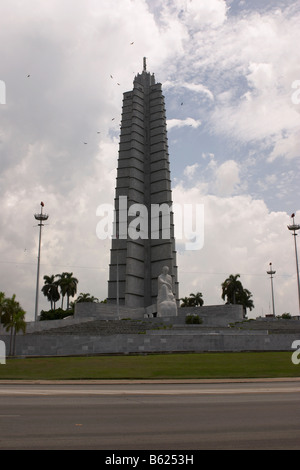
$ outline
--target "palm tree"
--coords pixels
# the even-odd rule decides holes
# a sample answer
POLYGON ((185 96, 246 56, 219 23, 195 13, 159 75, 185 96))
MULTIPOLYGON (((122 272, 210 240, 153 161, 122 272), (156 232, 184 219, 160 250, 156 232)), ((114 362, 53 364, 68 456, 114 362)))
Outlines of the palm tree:
POLYGON ((183 301, 182 302, 181 307, 186 307, 190 306, 189 301, 191 300, 187 297, 186 297, 179 299, 183 301))
POLYGON ((5 328, 8 333, 9 329, 11 333, 10 338, 10 350, 9 355, 15 354, 16 336, 17 332, 21 330, 25 333, 26 327, 25 319, 24 319, 26 312, 21 308, 20 304, 15 300, 15 294, 10 298, 6 298, 4 304, 4 310, 3 321, 5 328))
POLYGON ((76 300, 76 303, 85 302, 99 302, 99 300, 93 296, 90 295, 90 293, 80 293, 76 300))
POLYGON ((16 336, 19 331, 22 331, 24 335, 26 330, 26 326, 25 317, 24 319, 26 312, 21 308, 19 308, 14 317, 14 329, 13 342, 12 351, 13 355, 15 355, 16 343, 16 336))
POLYGON ((179 299, 183 301, 182 302, 181 307, 192 307, 201 306, 204 304, 203 295, 202 293, 198 292, 197 293, 197 294, 190 293, 190 297, 186 297, 179 299))
POLYGON ((56 280, 55 282, 55 277, 54 275, 48 276, 46 275, 43 277, 44 281, 44 285, 42 289, 41 289, 43 293, 51 303, 51 310, 53 310, 53 303, 54 305, 54 311, 56 302, 60 299, 60 295, 58 289, 58 284, 56 280))
POLYGON ((224 301, 226 296, 227 298, 227 303, 234 304, 238 303, 237 302, 237 296, 243 291, 243 287, 241 282, 237 279, 241 276, 238 274, 234 275, 230 275, 222 284, 222 298, 224 301))
POLYGON ((2 316, 4 312, 5 298, 5 294, 4 292, 0 292, 0 330, 1 332, 2 316))
POLYGON ((247 309, 248 307, 251 311, 254 307, 253 301, 251 298, 252 294, 249 290, 244 288, 242 284, 239 280, 240 274, 230 275, 222 284, 222 298, 224 301, 227 296, 227 303, 235 304, 239 304, 243 306, 244 316, 245 318, 247 309))
POLYGON ((67 298, 67 309, 69 309, 69 301, 70 297, 72 297, 76 294, 77 290, 78 279, 74 277, 73 278, 73 273, 63 272, 62 274, 58 274, 55 276, 59 278, 57 282, 60 288, 62 297, 62 303, 61 308, 63 308, 63 303, 64 297, 66 294, 67 298))
POLYGON ((247 309, 248 307, 250 310, 250 311, 254 308, 254 304, 252 298, 251 300, 252 294, 248 289, 243 289, 243 291, 237 295, 237 303, 243 305, 244 317, 246 317, 247 309))
POLYGON ((203 298, 203 294, 199 292, 197 292, 197 294, 190 293, 190 302, 192 305, 193 306, 203 306, 204 302, 203 298))

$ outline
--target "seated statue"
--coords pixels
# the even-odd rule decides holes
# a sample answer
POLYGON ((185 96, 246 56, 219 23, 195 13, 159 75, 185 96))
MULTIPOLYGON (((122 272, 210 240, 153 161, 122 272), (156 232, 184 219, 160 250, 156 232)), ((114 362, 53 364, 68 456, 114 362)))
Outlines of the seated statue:
POLYGON ((172 277, 168 274, 169 270, 168 266, 164 266, 161 273, 158 278, 158 285, 157 308, 157 317, 170 316, 177 316, 177 309, 176 300, 173 294, 172 289, 172 277))

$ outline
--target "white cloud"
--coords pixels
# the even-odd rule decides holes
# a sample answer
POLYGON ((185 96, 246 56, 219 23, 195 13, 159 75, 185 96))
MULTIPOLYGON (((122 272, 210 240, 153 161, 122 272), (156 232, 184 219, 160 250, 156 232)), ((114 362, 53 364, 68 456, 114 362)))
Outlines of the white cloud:
POLYGON ((210 119, 215 132, 224 134, 241 142, 246 143, 257 141, 265 141, 270 145, 275 146, 279 137, 284 130, 294 135, 300 123, 300 115, 294 110, 290 106, 286 98, 272 95, 266 96, 261 95, 257 97, 241 101, 235 105, 232 104, 226 107, 217 107, 212 114, 210 119))
POLYGON ((202 153, 202 158, 205 159, 208 157, 212 160, 214 159, 214 154, 212 153, 202 153))
POLYGON ((181 16, 190 29, 197 31, 202 28, 208 28, 206 27, 214 28, 218 27, 223 24, 226 18, 227 7, 225 0, 203 0, 200 2, 191 1, 187 0, 175 0, 173 4, 177 7, 177 11, 180 12, 181 16))
POLYGON ((227 196, 232 195, 240 182, 240 177, 239 175, 240 171, 239 166, 236 162, 232 160, 228 160, 220 165, 220 166, 216 168, 215 173, 216 180, 215 185, 217 193, 222 196, 227 196))
POLYGON ((295 315, 298 311, 296 285, 296 275, 294 267, 294 255, 292 239, 287 229, 287 225, 290 221, 288 214, 281 212, 270 212, 262 200, 255 200, 248 196, 222 197, 214 196, 203 193, 201 184, 188 189, 181 185, 177 185, 173 191, 173 199, 176 204, 203 204, 205 216, 204 233, 204 246, 202 250, 186 252, 182 250, 181 242, 177 239, 180 289, 180 296, 184 297, 191 292, 199 291, 203 293, 206 305, 221 304, 221 284, 228 275, 239 273, 244 287, 252 291, 255 308, 253 312, 247 312, 250 318, 270 313, 271 299, 270 282, 266 272, 271 261, 276 272, 275 284, 276 311, 278 315, 287 311, 295 315))
POLYGON ((184 175, 187 176, 188 179, 192 179, 195 173, 199 166, 198 162, 197 164, 196 162, 195 164, 187 166, 184 170, 184 175))
POLYGON ((184 58, 178 71, 183 77, 176 77, 177 83, 201 83, 215 99, 215 105, 203 114, 212 133, 218 136, 223 136, 244 144, 258 142, 274 149, 271 159, 280 155, 288 159, 295 155, 295 146, 299 145, 298 131, 300 124, 300 108, 291 102, 292 91, 291 85, 299 76, 300 51, 296 44, 300 43, 300 32, 298 25, 300 12, 295 2, 281 10, 267 9, 259 13, 248 10, 245 15, 231 17, 227 16, 221 27, 216 29, 200 30, 192 36, 190 41, 186 46, 186 57, 193 56, 193 62, 184 58), (285 152, 278 148, 277 141, 282 139, 282 145, 287 148, 285 152), (187 81, 188 69, 193 80, 187 81), (283 139, 285 134, 289 135, 288 141, 283 139))
POLYGON ((290 160, 295 158, 300 157, 300 133, 298 129, 294 130, 296 131, 290 130, 286 136, 278 136, 278 138, 269 157, 270 162, 274 161, 277 157, 284 157, 290 160))
POLYGON ((210 99, 212 102, 214 99, 214 97, 212 93, 207 87, 202 84, 183 82, 181 83, 176 81, 172 82, 167 80, 167 81, 163 83, 163 85, 164 89, 168 89, 173 88, 178 89, 182 88, 185 89, 204 95, 210 99))
POLYGON ((196 120, 192 118, 187 118, 185 119, 171 119, 167 120, 167 126, 168 130, 170 130, 176 127, 180 128, 183 127, 189 126, 190 127, 197 128, 201 125, 201 121, 200 120, 196 120))
POLYGON ((247 75, 247 79, 250 86, 255 89, 262 90, 266 88, 273 88, 275 84, 274 81, 275 76, 272 64, 268 63, 255 63, 251 62, 249 66, 249 74, 247 75))

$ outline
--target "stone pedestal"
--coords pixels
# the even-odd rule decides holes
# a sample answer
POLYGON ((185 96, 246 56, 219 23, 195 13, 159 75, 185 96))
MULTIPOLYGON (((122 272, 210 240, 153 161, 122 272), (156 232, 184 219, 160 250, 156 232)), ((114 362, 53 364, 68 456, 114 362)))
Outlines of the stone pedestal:
POLYGON ((176 302, 170 301, 164 301, 157 305, 157 316, 160 317, 166 317, 177 316, 177 307, 176 302))

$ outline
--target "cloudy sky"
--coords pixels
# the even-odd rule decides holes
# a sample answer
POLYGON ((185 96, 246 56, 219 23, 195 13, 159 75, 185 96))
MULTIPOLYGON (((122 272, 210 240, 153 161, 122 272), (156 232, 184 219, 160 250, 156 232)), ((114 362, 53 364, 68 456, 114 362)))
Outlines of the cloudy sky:
MULTIPOLYGON (((40 211, 40 201, 44 202, 49 218, 43 230, 41 265, 41 287, 43 276, 69 271, 79 279, 78 292, 88 292, 100 299, 106 299, 110 241, 96 238, 97 209, 101 204, 113 202, 118 152, 119 129, 123 92, 131 90, 135 74, 141 72, 144 55, 149 70, 163 86, 166 104, 173 197, 175 204, 196 203, 204 206, 204 245, 201 250, 187 251, 179 239, 177 244, 180 288, 180 297, 201 291, 206 305, 222 304, 220 285, 229 274, 240 274, 243 285, 252 292, 255 306, 249 318, 271 313, 271 289, 267 270, 271 261, 276 272, 274 281, 276 314, 287 312, 298 314, 297 284, 293 238, 287 228, 294 211, 300 224, 299 190, 300 156, 300 53, 300 6, 297 0, 51 0, 0 0, 0 83, 6 87, 6 103, 0 103, 0 194, 1 208, 0 263, 1 277, 0 290, 11 296, 14 292, 27 314, 27 322, 34 318, 38 232, 33 214, 40 211)), ((49 303, 40 295, 40 308, 49 309, 49 303)))

